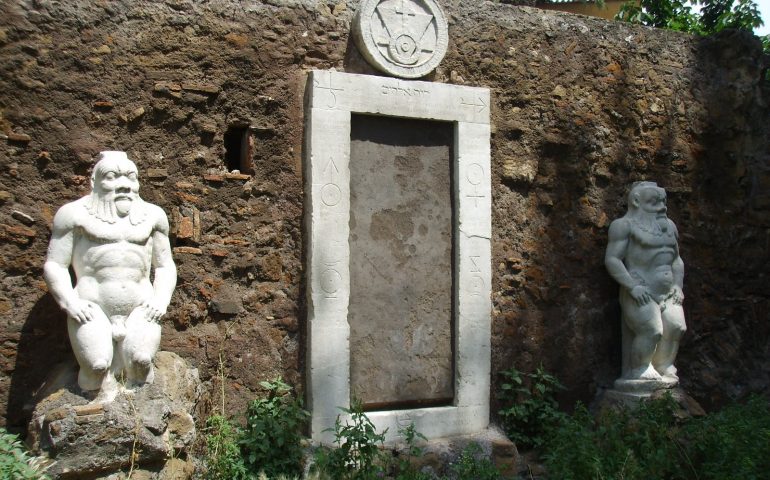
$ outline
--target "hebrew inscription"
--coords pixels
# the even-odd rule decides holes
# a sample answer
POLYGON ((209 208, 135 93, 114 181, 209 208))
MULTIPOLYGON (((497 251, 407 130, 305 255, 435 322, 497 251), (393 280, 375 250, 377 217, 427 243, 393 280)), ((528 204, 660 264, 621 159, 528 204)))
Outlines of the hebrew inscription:
POLYGON ((446 53, 448 42, 447 22, 443 13, 435 0, 363 0, 360 5, 354 22, 354 36, 358 47, 364 57, 376 68, 391 75, 403 78, 419 78, 431 72, 441 61, 446 53))

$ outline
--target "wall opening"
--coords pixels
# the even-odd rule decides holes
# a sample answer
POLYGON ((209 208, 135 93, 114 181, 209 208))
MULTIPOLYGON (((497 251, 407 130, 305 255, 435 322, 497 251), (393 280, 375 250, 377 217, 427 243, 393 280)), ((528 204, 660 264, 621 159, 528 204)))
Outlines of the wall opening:
POLYGON ((224 135, 225 159, 225 164, 228 170, 232 172, 236 170, 242 173, 253 173, 252 150, 253 145, 249 125, 233 125, 228 128, 224 135))

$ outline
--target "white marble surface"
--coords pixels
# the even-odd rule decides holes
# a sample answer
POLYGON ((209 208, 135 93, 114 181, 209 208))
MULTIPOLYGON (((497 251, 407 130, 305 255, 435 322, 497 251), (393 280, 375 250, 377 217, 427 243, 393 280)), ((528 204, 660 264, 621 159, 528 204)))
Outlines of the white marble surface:
POLYGON ((139 198, 139 174, 136 166, 123 151, 106 151, 100 153, 91 178, 92 194, 60 207, 53 221, 53 232, 44 269, 44 275, 50 291, 62 309, 67 312, 69 338, 80 367, 78 383, 83 390, 96 392, 95 402, 111 402, 124 386, 117 382, 123 378, 127 387, 151 383, 154 377, 152 361, 160 343, 160 319, 165 314, 176 283, 176 269, 171 254, 168 219, 162 209, 139 198), (73 287, 69 271, 70 267, 74 270, 77 284, 73 287))
POLYGON ((627 213, 610 224, 609 239, 605 255, 605 265, 610 274, 620 285, 619 299, 622 311, 622 377, 615 382, 615 389, 628 392, 651 391, 672 387, 678 383, 677 370, 674 365, 681 337, 686 330, 683 306, 684 295, 683 291, 684 263, 679 253, 677 227, 667 216, 666 191, 653 182, 636 182, 629 188, 627 213))
POLYGON ((324 430, 332 427, 341 407, 350 406, 350 329, 347 318, 350 286, 348 234, 350 203, 350 113, 374 114, 421 119, 449 121, 455 123, 454 186, 456 223, 454 227, 456 292, 455 398, 452 406, 367 413, 380 431, 388 428, 388 442, 396 439, 399 422, 406 416, 414 420, 418 430, 429 438, 474 433, 487 427, 489 420, 491 282, 491 215, 489 89, 392 79, 327 71, 312 71, 309 76, 307 97, 305 162, 308 245, 308 391, 312 440, 317 443, 332 443, 333 433, 324 430))
POLYGON ((353 35, 357 46, 363 57, 374 67, 383 72, 396 77, 413 79, 425 76, 437 67, 446 53, 448 45, 448 28, 446 18, 438 3, 434 0, 361 0, 353 22, 353 35))

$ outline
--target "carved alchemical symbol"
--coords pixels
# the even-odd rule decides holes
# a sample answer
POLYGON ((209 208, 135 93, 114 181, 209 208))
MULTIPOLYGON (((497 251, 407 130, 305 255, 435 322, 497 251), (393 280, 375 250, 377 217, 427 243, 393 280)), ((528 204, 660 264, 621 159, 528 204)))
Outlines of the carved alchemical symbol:
POLYGON ((472 99, 471 101, 467 101, 463 98, 461 98, 461 106, 468 107, 472 107, 476 108, 478 113, 483 112, 487 108, 487 104, 480 96, 476 99, 472 99))
POLYGON ((332 78, 332 73, 330 70, 328 73, 328 85, 324 86, 318 79, 314 80, 314 87, 321 90, 327 90, 329 94, 329 100, 327 103, 327 108, 332 109, 336 108, 337 99, 336 92, 341 92, 345 90, 342 88, 334 88, 332 78))
POLYGON ((471 296, 481 296, 485 286, 484 278, 479 275, 474 275, 470 280, 469 292, 471 296))
POLYGON ((444 15, 435 0, 363 0, 358 10, 354 25, 355 40, 362 54, 375 67, 387 73, 404 78, 418 78, 427 74, 439 64, 447 50, 448 38, 447 24, 444 15))
POLYGON ((340 264, 344 258, 344 244, 340 241, 331 241, 328 250, 324 252, 322 262, 325 268, 321 273, 320 282, 320 287, 324 293, 324 297, 328 299, 336 299, 339 290, 342 277, 338 269, 340 264))
POLYGON ((322 272, 320 282, 320 284, 326 298, 337 298, 337 293, 339 289, 339 285, 342 279, 341 274, 336 270, 332 268, 328 268, 322 272))
POLYGON ((466 179, 473 188, 473 192, 466 194, 466 197, 472 198, 476 207, 478 207, 478 200, 485 197, 485 195, 478 192, 479 185, 483 182, 484 174, 484 169, 479 163, 471 163, 466 170, 466 179))
POLYGON ((335 183, 334 178, 335 172, 340 173, 332 158, 330 158, 328 163, 324 169, 325 174, 328 170, 329 179, 328 183, 324 184, 321 190, 321 198, 324 204, 331 207, 336 206, 341 201, 342 193, 338 185, 335 183))

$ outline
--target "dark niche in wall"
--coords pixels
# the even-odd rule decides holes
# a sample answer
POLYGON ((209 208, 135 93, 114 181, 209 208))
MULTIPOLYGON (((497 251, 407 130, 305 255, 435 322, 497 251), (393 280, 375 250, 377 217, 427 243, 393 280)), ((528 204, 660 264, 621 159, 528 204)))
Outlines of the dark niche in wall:
POLYGON ((252 151, 253 144, 249 125, 231 125, 224 134, 225 160, 225 164, 228 170, 232 171, 236 170, 242 173, 253 173, 252 151))

